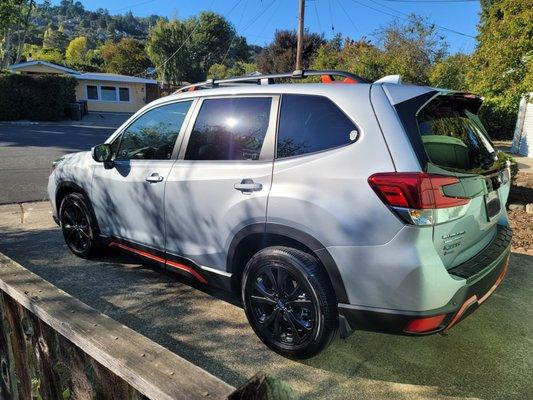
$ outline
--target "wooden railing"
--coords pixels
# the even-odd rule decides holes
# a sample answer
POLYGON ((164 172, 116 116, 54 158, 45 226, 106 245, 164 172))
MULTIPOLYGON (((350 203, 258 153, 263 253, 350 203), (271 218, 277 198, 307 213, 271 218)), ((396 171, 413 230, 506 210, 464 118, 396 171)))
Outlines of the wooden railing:
POLYGON ((61 290, 0 253, 0 309, 2 318, 0 326, 0 400, 22 399, 65 400, 77 398, 102 399, 155 399, 159 400, 190 399, 292 399, 296 397, 292 390, 277 380, 260 373, 244 384, 237 390, 209 373, 129 328, 102 314, 61 290))

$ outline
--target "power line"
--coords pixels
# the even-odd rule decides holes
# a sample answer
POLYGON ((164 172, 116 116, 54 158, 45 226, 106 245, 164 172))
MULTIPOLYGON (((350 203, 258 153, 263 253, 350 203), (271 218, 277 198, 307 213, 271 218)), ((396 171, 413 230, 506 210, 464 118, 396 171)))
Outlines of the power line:
POLYGON ((156 0, 149 0, 145 1, 133 4, 133 5, 122 7, 118 9, 110 10, 110 12, 117 12, 143 5, 155 2, 156 0))
MULTIPOLYGON (((404 20, 408 21, 408 19, 402 16, 385 11, 382 10, 361 2, 357 0, 352 0, 352 2, 356 3, 362 6, 373 10, 380 13, 391 16, 395 18, 400 18, 404 20)), ((445 27, 440 25, 434 24, 437 29, 447 31, 463 36, 475 39, 475 36, 470 35, 450 28, 445 27)), ((400 11, 384 5, 372 0, 369 0, 380 6, 388 9, 405 16, 409 16, 410 15, 400 11)))
POLYGON ((320 21, 319 15, 317 7, 317 2, 318 0, 313 1, 313 2, 315 13, 317 19, 317 23, 319 28, 319 30, 321 33, 323 32, 322 27, 320 21))
POLYGON ((355 23, 352 19, 351 17, 342 4, 341 0, 337 0, 337 2, 344 13, 356 31, 359 35, 363 36, 359 29, 357 27, 355 23))

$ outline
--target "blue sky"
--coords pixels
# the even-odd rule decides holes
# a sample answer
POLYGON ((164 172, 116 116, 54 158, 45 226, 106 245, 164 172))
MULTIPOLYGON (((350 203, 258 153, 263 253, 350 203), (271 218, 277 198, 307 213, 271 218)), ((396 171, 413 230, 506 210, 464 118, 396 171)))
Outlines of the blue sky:
MULTIPOLYGON (((478 1, 438 0, 306 0, 306 12, 305 25, 310 31, 324 33, 326 38, 330 38, 338 32, 356 39, 365 36, 371 39, 376 29, 393 20, 414 12, 425 17, 440 26, 472 36, 476 36, 476 26, 479 21, 480 6, 478 1)), ((107 8, 111 14, 121 14, 131 10, 134 15, 144 16, 154 14, 170 17, 185 18, 205 10, 210 10, 220 13, 230 20, 240 34, 246 37, 249 43, 262 45, 271 42, 276 29, 296 29, 298 0, 131 0, 81 0, 86 9, 107 8)), ((444 30, 440 31, 450 46, 450 52, 472 52, 475 46, 475 39, 444 30)), ((57 5, 60 0, 53 0, 57 5)))

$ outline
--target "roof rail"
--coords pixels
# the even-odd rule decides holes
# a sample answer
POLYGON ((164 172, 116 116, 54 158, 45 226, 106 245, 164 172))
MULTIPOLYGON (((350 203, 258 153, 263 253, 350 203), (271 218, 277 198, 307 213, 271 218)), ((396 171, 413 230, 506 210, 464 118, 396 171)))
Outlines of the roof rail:
POLYGON ((312 76, 328 76, 334 81, 334 76, 339 76, 357 83, 368 83, 367 80, 359 76, 345 71, 335 70, 296 70, 292 72, 272 74, 268 74, 252 75, 223 79, 212 78, 202 82, 186 86, 175 91, 174 93, 177 93, 202 89, 213 88, 218 86, 236 83, 253 84, 261 85, 266 84, 273 84, 275 79, 303 79, 312 76))

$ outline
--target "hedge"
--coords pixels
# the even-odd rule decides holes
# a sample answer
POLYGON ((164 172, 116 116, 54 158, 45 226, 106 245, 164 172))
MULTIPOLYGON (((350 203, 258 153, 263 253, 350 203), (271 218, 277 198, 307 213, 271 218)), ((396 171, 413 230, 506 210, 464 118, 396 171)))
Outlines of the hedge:
POLYGON ((512 140, 513 136, 518 112, 519 97, 514 97, 509 99, 505 99, 500 97, 490 98, 485 98, 479 113, 481 119, 491 138, 499 140, 512 140))
POLYGON ((69 104, 75 100, 75 89, 77 82, 74 78, 67 76, 39 75, 11 74, 0 74, 0 120, 58 120, 65 119, 69 114, 69 104))

